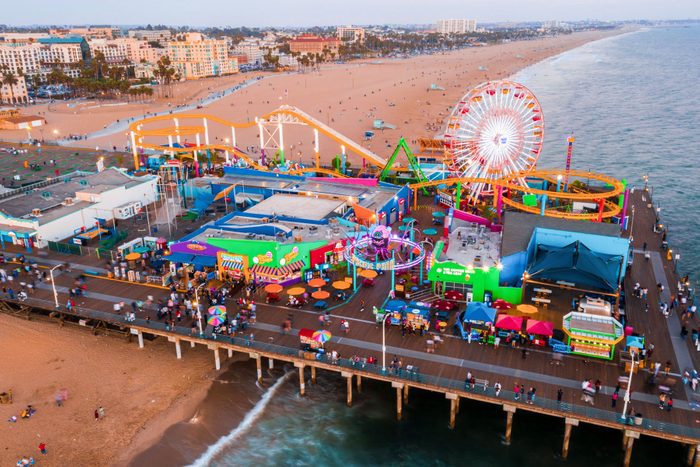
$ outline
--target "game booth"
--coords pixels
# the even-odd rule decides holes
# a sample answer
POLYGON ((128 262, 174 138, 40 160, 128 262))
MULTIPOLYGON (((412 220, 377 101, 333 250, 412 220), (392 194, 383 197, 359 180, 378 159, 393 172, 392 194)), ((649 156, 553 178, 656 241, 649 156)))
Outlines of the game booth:
POLYGON ((464 340, 468 339, 467 329, 470 324, 471 330, 472 338, 478 338, 480 331, 487 331, 496 320, 497 310, 489 307, 485 304, 481 302, 469 302, 465 311, 461 313, 455 324, 456 329, 464 340))
POLYGON ((532 345, 542 346, 542 347, 546 346, 554 334, 554 324, 548 321, 542 321, 529 319, 526 323, 526 332, 532 345))
POLYGON ((584 356, 612 360, 614 356, 615 346, 625 338, 623 325, 611 316, 601 316, 578 312, 571 312, 563 317, 563 330, 567 337, 568 343, 571 349, 571 353, 584 356))
POLYGON ((389 323, 393 325, 400 325, 405 312, 407 308, 406 304, 403 300, 395 299, 387 302, 383 309, 378 311, 377 316, 377 321, 379 322, 385 319, 385 316, 389 315, 389 323))
POLYGON ((220 280, 234 282, 241 280, 249 281, 250 275, 248 265, 248 260, 247 256, 225 252, 220 250, 217 254, 217 262, 219 277, 220 280))
MULTIPOLYGON (((405 315, 408 325, 413 327, 418 330, 422 329, 427 324, 430 322, 430 304, 421 302, 410 302, 406 309, 405 315)), ((444 331, 447 324, 445 323, 443 327, 437 330, 444 331)))

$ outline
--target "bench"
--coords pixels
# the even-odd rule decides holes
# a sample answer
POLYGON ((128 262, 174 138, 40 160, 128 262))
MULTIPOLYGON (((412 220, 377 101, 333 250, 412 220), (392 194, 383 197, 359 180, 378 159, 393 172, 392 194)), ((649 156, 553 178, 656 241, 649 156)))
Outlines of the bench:
POLYGON ((478 386, 479 387, 485 392, 486 392, 489 386, 489 382, 487 379, 483 379, 475 378, 473 387, 468 387, 467 383, 465 383, 465 389, 475 390, 478 386))

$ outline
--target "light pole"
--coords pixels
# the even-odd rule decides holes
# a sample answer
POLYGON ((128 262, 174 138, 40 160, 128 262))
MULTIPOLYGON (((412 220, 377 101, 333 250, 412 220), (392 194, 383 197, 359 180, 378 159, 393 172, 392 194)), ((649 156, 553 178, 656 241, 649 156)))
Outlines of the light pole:
POLYGON ((636 206, 632 205, 632 215, 630 229, 630 241, 633 242, 634 240, 633 235, 633 231, 635 215, 635 207, 636 206))
POLYGON ((50 272, 50 276, 51 282, 54 298, 55 303, 55 307, 58 308, 60 307, 58 300, 58 296, 57 291, 55 285, 53 271, 61 266, 61 264, 58 264, 51 268, 49 272, 50 272))
POLYGON ((207 284, 205 283, 204 283, 195 288, 195 302, 197 313, 198 325, 199 329, 200 337, 203 336, 202 319, 201 309, 199 301, 198 294, 199 289, 205 285, 207 284))
POLYGON ((628 405, 630 401, 630 390, 632 383, 632 379, 634 371, 635 364, 638 364, 635 360, 636 353, 632 350, 630 353, 631 359, 630 372, 627 384, 627 387, 624 398, 624 403, 622 415, 622 420, 625 424, 627 420, 627 411, 628 405))
MULTIPOLYGON (((381 323, 382 331, 382 372, 385 373, 386 371, 386 344, 385 339, 386 319, 386 315, 385 315, 382 320, 382 325, 381 323)), ((392 273, 393 275, 393 270, 392 273)))

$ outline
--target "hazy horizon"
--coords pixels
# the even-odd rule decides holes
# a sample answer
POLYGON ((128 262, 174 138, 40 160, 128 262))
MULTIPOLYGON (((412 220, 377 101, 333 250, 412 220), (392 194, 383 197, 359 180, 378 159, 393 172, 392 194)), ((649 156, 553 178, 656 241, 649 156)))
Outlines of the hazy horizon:
POLYGON ((133 0, 108 1, 98 2, 94 0, 67 0, 63 2, 35 0, 28 9, 25 4, 15 2, 4 7, 1 23, 11 26, 70 25, 95 24, 124 25, 142 25, 151 24, 184 25, 203 27, 239 26, 258 27, 293 27, 326 26, 350 24, 433 24, 437 19, 456 18, 476 19, 478 23, 515 22, 531 22, 548 20, 571 21, 591 20, 614 21, 642 19, 647 20, 679 20, 700 18, 700 3, 695 0, 681 0, 665 3, 662 8, 656 0, 573 0, 569 2, 555 2, 544 0, 502 0, 495 8, 493 0, 474 0, 468 4, 458 0, 360 0, 329 6, 328 1, 310 0, 285 1, 269 0, 263 10, 253 3, 229 2, 222 0, 201 0, 197 2, 154 0, 146 2, 133 0))

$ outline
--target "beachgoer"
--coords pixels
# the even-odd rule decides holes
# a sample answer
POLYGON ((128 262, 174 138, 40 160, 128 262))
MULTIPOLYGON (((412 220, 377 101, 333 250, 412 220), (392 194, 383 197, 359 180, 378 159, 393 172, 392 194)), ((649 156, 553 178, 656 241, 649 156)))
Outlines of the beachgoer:
POLYGON ((46 444, 42 442, 42 443, 39 444, 38 447, 41 453, 41 454, 46 455, 47 453, 46 444))

